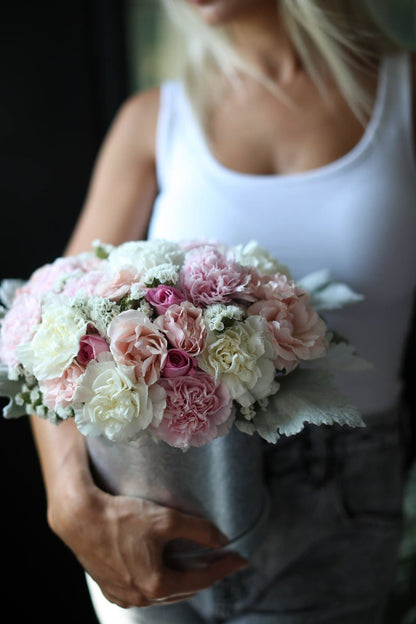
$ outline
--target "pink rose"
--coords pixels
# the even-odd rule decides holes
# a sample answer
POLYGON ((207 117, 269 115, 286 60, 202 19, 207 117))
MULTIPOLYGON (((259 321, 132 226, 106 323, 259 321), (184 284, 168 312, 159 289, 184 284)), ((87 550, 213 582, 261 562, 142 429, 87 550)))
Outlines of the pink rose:
POLYGON ((121 269, 113 276, 104 275, 102 280, 97 285, 94 294, 98 296, 116 301, 120 300, 127 295, 131 288, 132 284, 137 283, 137 276, 127 269, 121 269))
POLYGON ((213 303, 225 303, 230 301, 234 298, 244 298, 247 285, 250 281, 250 274, 248 270, 223 254, 214 245, 206 245, 191 250, 186 254, 184 264, 180 273, 180 279, 181 287, 187 298, 197 306, 206 306, 213 303))
POLYGON ((155 319, 154 324, 160 329, 165 332, 172 345, 178 349, 185 351, 191 355, 196 356, 204 349, 207 335, 202 310, 194 306, 191 302, 186 301, 178 305, 173 305, 169 307, 165 314, 160 316, 155 319))
POLYGON ((112 320, 107 330, 110 341, 110 349, 116 361, 123 365, 134 367, 136 379, 144 378, 146 384, 151 385, 158 380, 167 356, 167 342, 164 336, 145 314, 138 310, 129 310, 121 313, 112 320))
POLYGON ((231 426, 234 418, 230 396, 224 384, 216 385, 214 379, 206 373, 197 371, 194 375, 165 379, 160 379, 159 383, 166 391, 166 406, 160 426, 151 428, 152 433, 172 446, 186 450, 191 446, 201 446, 215 438, 227 434, 231 426))
POLYGON ((159 315, 163 314, 171 305, 178 304, 186 300, 186 298, 183 293, 179 290, 170 286, 164 285, 162 284, 155 288, 151 288, 147 290, 145 297, 150 304, 155 307, 156 310, 159 315))
POLYGON ((14 300, 12 306, 1 323, 0 348, 0 359, 11 368, 15 368, 19 362, 16 356, 15 351, 19 345, 30 342, 41 319, 41 309, 39 300, 35 297, 20 290, 14 300))
POLYGON ((44 403, 48 409, 55 411, 59 408, 64 408, 70 405, 76 388, 79 377, 84 373, 85 369, 79 365, 75 360, 72 364, 65 369, 61 377, 51 379, 40 382, 40 389, 42 393, 44 403))
POLYGON ((105 351, 109 351, 109 346, 106 340, 99 335, 95 334, 86 334, 80 338, 79 345, 79 351, 77 357, 78 362, 82 365, 87 365, 89 361, 93 359, 95 360, 99 354, 105 351))
POLYGON ((164 367, 162 371, 162 376, 169 378, 188 375, 193 372, 197 365, 196 360, 187 353, 179 349, 168 349, 167 356, 164 367))
POLYGON ((285 369, 287 373, 292 371, 298 364, 300 360, 308 360, 318 358, 325 354, 328 344, 325 336, 327 328, 325 323, 319 316, 315 309, 310 305, 309 298, 303 291, 298 291, 299 295, 284 300, 274 299, 263 300, 255 303, 248 308, 247 313, 251 315, 260 315, 267 319, 272 339, 272 343, 276 353, 275 367, 279 370, 285 369))

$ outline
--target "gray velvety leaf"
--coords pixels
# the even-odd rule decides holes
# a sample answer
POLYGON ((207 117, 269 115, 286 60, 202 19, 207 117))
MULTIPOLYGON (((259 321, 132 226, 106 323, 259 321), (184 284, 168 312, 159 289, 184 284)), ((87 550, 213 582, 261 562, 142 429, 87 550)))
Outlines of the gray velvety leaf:
POLYGON ((0 285, 0 299, 4 305, 8 308, 10 308, 15 295, 17 289, 21 287, 25 283, 24 280, 16 279, 3 279, 0 285))
POLYGON ((319 311, 324 310, 332 310, 339 309, 347 305, 359 302, 364 299, 363 295, 356 293, 346 284, 333 281, 328 270, 325 269, 311 273, 305 276, 297 282, 298 286, 305 289, 311 293, 311 303, 314 308, 319 311))
POLYGON ((3 409, 3 416, 6 418, 17 418, 26 415, 24 406, 19 406, 14 402, 14 398, 22 389, 22 381, 13 381, 8 378, 7 374, 8 368, 4 363, 0 362, 0 396, 11 398, 7 405, 3 409))
POLYGON ((357 355, 356 351, 354 346, 348 343, 341 342, 339 343, 330 343, 327 351, 324 357, 318 358, 307 362, 306 366, 308 369, 337 371, 356 372, 373 369, 373 364, 372 363, 357 355))
POLYGON ((348 399, 338 391, 334 384, 333 377, 327 370, 303 370, 299 369, 281 381, 280 389, 270 400, 267 412, 256 415, 253 421, 265 439, 275 439, 276 432, 288 436, 293 435, 301 431, 306 423, 318 425, 326 424, 331 425, 336 423, 353 427, 361 427, 365 424, 358 409, 350 403, 348 399))

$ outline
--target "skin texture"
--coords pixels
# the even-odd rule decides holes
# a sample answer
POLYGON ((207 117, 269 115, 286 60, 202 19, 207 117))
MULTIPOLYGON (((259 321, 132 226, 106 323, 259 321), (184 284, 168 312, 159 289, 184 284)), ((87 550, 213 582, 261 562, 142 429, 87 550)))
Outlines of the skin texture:
MULTIPOLYGON (((31 420, 47 492, 49 525, 74 553, 81 564, 98 583, 108 600, 123 607, 135 605, 140 607, 181 600, 209 586, 246 565, 239 556, 229 555, 206 568, 189 573, 169 570, 162 563, 162 548, 171 539, 185 537, 206 546, 215 548, 224 545, 224 538, 211 523, 143 500, 106 494, 96 486, 89 471, 85 440, 70 420, 57 427, 34 416, 31 420)), ((263 20, 253 9, 261 4, 256 0, 208 0, 195 7, 208 23, 226 22, 233 27, 237 38, 247 43, 244 52, 296 100, 297 110, 289 110, 253 81, 247 80, 247 99, 242 102, 229 93, 220 110, 213 111, 210 121, 208 138, 212 152, 223 164, 235 170, 250 173, 289 173, 319 167, 345 154, 361 137, 363 129, 339 94, 333 89, 336 115, 329 112, 300 66, 293 49, 283 32, 277 37, 271 19, 263 20)), ((155 135, 159 103, 159 91, 155 89, 130 97, 120 109, 103 144, 94 167, 84 207, 66 250, 66 255, 77 254, 88 249, 95 238, 117 245, 127 240, 145 238, 157 185, 155 169, 155 135)), ((416 102, 416 62, 415 58, 415 98, 416 102)), ((374 90, 375 78, 369 88, 374 90)))

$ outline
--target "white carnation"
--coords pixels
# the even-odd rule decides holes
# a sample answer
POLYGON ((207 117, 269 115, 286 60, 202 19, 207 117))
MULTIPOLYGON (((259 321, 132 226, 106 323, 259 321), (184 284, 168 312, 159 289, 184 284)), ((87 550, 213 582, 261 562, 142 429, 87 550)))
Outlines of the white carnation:
POLYGON ((79 430, 86 436, 97 436, 102 435, 113 441, 126 442, 137 438, 147 429, 150 424, 158 425, 162 418, 166 403, 166 397, 164 389, 156 384, 150 387, 146 385, 142 378, 136 381, 133 369, 128 367, 118 367, 109 354, 105 354, 97 361, 91 361, 82 377, 73 398, 73 405, 75 412, 75 421, 79 430))
POLYGON ((272 254, 262 247, 255 241, 251 241, 244 245, 239 245, 231 247, 230 250, 234 260, 243 266, 255 267, 261 274, 269 274, 282 273, 291 279, 290 272, 287 266, 281 264, 272 254))
POLYGON ((116 271, 126 268, 130 268, 140 276, 153 267, 167 263, 181 267, 184 260, 184 252, 181 251, 177 243, 172 242, 161 239, 156 239, 151 241, 129 241, 111 250, 108 257, 108 261, 112 269, 116 271))
POLYGON ((16 350, 19 359, 23 366, 39 380, 44 380, 59 377, 77 354, 79 349, 79 340, 86 330, 86 321, 82 314, 72 306, 72 299, 61 296, 51 295, 45 299, 42 309, 42 320, 31 342, 20 345, 16 350))
POLYGON ((220 334, 209 333, 205 350, 198 358, 199 366, 204 370, 226 385, 232 398, 245 407, 276 392, 279 386, 275 381, 274 353, 267 337, 266 320, 259 316, 251 316, 243 322, 234 325, 220 334))

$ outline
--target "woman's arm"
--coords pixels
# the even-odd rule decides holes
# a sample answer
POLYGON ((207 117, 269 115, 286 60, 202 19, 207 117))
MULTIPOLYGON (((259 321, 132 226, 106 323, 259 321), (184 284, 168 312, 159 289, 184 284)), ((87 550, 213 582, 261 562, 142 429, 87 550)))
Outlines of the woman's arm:
MULTIPOLYGON (((207 587, 240 568, 244 563, 240 557, 232 555, 223 558, 205 569, 189 572, 175 572, 164 567, 162 557, 164 545, 172 539, 185 537, 214 549, 224 544, 224 538, 212 523, 146 501, 122 496, 111 496, 98 488, 91 477, 84 436, 77 430, 73 419, 57 426, 33 416, 31 422, 46 488, 49 523, 52 529, 72 550, 86 571, 97 581, 106 597, 120 606, 147 606, 156 602, 177 600, 207 587)), ((156 90, 130 98, 120 109, 98 155, 84 207, 65 252, 70 255, 90 249, 91 242, 96 238, 116 245, 127 240, 144 238, 146 232, 157 187, 155 171, 155 138, 159 96, 156 90)))
POLYGON ((117 245, 128 240, 144 239, 153 203, 157 190, 155 167, 155 140, 159 99, 158 90, 152 90, 130 97, 121 107, 106 137, 97 157, 85 203, 66 251, 69 256, 89 249, 93 240, 97 238, 105 242, 117 245))

